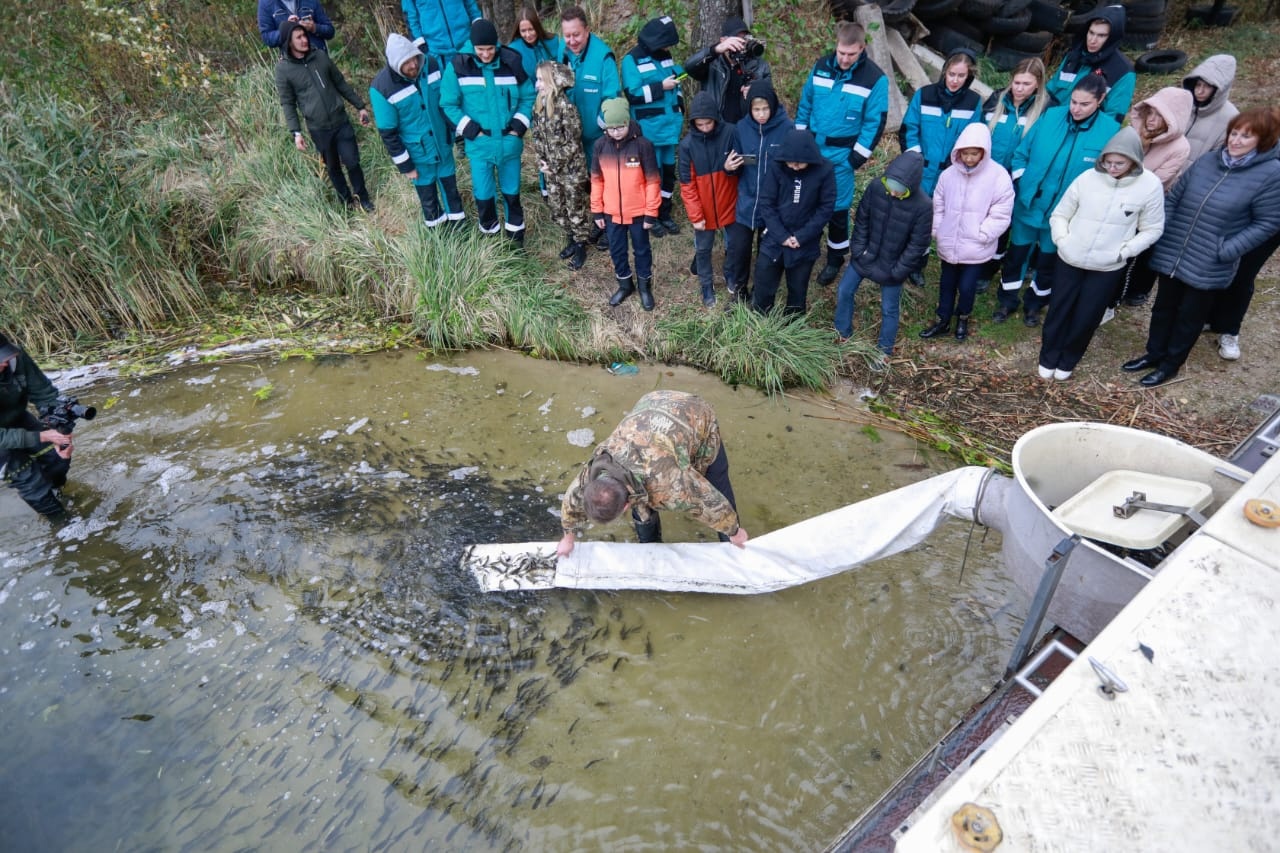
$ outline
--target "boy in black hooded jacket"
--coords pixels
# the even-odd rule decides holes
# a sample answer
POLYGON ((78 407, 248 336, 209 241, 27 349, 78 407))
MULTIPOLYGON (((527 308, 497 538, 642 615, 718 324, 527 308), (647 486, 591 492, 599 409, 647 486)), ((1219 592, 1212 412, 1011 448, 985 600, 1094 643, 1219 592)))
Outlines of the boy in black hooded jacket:
POLYGON ((881 285, 881 325, 877 346, 885 357, 893 354, 899 323, 899 308, 903 283, 911 273, 923 268, 931 238, 933 213, 931 198, 921 188, 924 161, 918 151, 906 151, 892 161, 881 179, 868 185, 858 205, 851 240, 850 265, 839 282, 834 320, 836 332, 842 341, 851 336, 854 299, 863 278, 881 285))
POLYGON ((773 309, 779 284, 785 271, 788 297, 783 311, 789 315, 801 315, 807 310, 807 292, 810 273, 820 254, 822 232, 834 209, 836 192, 832 166, 823 156, 812 135, 806 131, 793 129, 787 133, 772 160, 760 190, 760 212, 765 228, 760 244, 755 271, 755 285, 752 304, 754 309, 762 313, 773 309))

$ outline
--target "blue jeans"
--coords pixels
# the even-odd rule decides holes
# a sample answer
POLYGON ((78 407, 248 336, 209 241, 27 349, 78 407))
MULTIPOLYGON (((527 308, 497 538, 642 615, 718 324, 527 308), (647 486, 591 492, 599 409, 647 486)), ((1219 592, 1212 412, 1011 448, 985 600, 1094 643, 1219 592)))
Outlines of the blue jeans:
POLYGON ((972 313, 978 281, 984 266, 983 264, 953 264, 942 260, 939 284, 939 305, 936 313, 940 321, 948 321, 954 315, 966 317, 972 313))
MULTIPOLYGON (((892 355, 900 320, 900 307, 902 283, 892 285, 881 285, 881 327, 877 343, 878 350, 887 355, 892 355)), ((853 335, 852 321, 855 297, 863 278, 852 264, 845 270, 838 286, 835 314, 835 329, 844 339, 853 335)))
POLYGON ((644 219, 640 217, 628 225, 607 221, 606 228, 609 249, 616 277, 620 280, 624 280, 633 275, 629 261, 628 240, 635 253, 635 274, 640 278, 652 278, 652 258, 649 233, 644 227, 644 219))
MULTIPOLYGON (((714 274, 712 256, 717 230, 709 229, 700 230, 694 230, 695 266, 704 296, 712 292, 714 284, 714 274)), ((728 258, 731 252, 730 233, 727 228, 721 230, 725 238, 726 269, 725 273, 728 283, 733 284, 728 278, 728 258)))

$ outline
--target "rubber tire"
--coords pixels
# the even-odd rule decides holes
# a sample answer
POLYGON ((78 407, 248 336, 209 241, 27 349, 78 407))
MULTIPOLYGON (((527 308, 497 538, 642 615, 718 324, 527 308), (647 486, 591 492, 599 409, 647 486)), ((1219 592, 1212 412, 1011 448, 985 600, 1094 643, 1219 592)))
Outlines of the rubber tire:
POLYGON ((885 0, 879 2, 881 13, 886 23, 899 23, 907 19, 915 7, 916 0, 885 0))
POLYGON ((1136 18, 1147 18, 1165 15, 1167 10, 1167 0, 1137 0, 1134 2, 1125 4, 1126 20, 1126 29, 1129 27, 1129 22, 1136 18))
POLYGON ((1120 45, 1122 49, 1127 50, 1149 51, 1156 49, 1162 36, 1162 32, 1143 32, 1127 33, 1121 40, 1120 45))
POLYGON ((1185 18, 1188 23, 1198 22, 1206 26, 1217 27, 1229 26, 1236 18, 1238 14, 1238 8, 1233 6, 1224 6, 1219 14, 1215 17, 1213 13, 1213 6, 1193 6, 1186 11, 1185 18))
POLYGON ((1053 34, 1046 31, 1034 31, 1028 30, 1022 33, 997 39, 996 42, 999 46, 1030 54, 1042 55, 1052 42, 1054 38, 1053 34))
POLYGON ((1010 72, 1023 60, 1029 58, 1042 58, 1040 54, 1021 51, 995 43, 987 53, 988 58, 1000 71, 1010 72))
POLYGON ((1045 31, 1055 35, 1061 33, 1066 22, 1070 16, 1070 12, 1050 0, 1032 0, 1029 8, 1032 14, 1028 29, 1032 31, 1045 31))
POLYGON ((952 15, 958 8, 960 0, 919 0, 912 13, 920 20, 929 23, 943 20, 952 15))
POLYGON ((1171 74, 1183 68, 1188 60, 1187 54, 1181 50, 1165 49, 1163 50, 1152 50, 1139 56, 1135 61, 1135 70, 1141 73, 1171 74))
POLYGON ((1138 33, 1163 32, 1166 25, 1166 17, 1163 15, 1153 17, 1133 18, 1127 20, 1125 27, 1125 31, 1126 35, 1138 33))
POLYGON ((934 27, 924 41, 928 45, 945 56, 960 48, 964 48, 972 51, 977 55, 982 55, 985 51, 985 45, 946 26, 939 24, 934 27))
POLYGON ((1006 18, 1016 16, 1030 7, 1031 0, 1006 0, 1000 8, 997 16, 1006 18))
POLYGON ((960 14, 972 20, 981 21, 996 15, 1000 10, 1003 0, 961 0, 959 8, 960 14))
POLYGON ((949 29, 979 44, 985 44, 988 37, 979 24, 966 18, 958 16, 952 16, 940 24, 944 28, 949 29))
POLYGON ((1013 17, 993 17, 984 22, 983 26, 986 32, 993 36, 1000 36, 1015 35, 1026 31, 1031 19, 1031 11, 1027 9, 1013 17))

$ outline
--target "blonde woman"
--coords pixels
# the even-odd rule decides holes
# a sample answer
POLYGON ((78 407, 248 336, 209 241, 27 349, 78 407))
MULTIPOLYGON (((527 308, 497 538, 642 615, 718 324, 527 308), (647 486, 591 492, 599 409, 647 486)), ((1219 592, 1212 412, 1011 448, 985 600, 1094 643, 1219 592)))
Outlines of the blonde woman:
POLYGON ((1040 58, 1032 57, 1020 61, 1014 69, 1009 85, 1003 90, 993 93, 984 106, 984 116, 992 136, 991 158, 1007 170, 1011 168, 1014 152, 1024 136, 1051 104, 1045 89, 1046 69, 1040 58))
POLYGON ((539 170, 545 181, 547 198, 552 220, 565 231, 568 242, 560 254, 574 271, 585 264, 587 243, 591 224, 590 216, 589 181, 586 160, 581 147, 581 125, 578 111, 566 94, 566 90, 574 85, 575 77, 571 68, 557 62, 545 61, 537 65, 535 71, 536 93, 531 137, 539 170))

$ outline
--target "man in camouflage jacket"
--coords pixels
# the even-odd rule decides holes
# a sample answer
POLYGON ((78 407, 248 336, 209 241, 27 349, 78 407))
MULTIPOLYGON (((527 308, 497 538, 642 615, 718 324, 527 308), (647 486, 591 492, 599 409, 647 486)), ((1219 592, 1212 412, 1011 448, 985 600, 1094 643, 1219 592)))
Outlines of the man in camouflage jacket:
POLYGON ((656 391, 645 395, 603 443, 566 492, 562 505, 563 534, 556 555, 567 556, 574 547, 577 531, 591 521, 602 523, 612 521, 629 506, 640 542, 661 542, 660 509, 684 510, 719 533, 719 539, 743 548, 749 534, 740 526, 733 491, 728 476, 728 464, 714 410, 707 402, 692 394, 676 391, 656 391))
POLYGON ((537 165, 545 180, 546 195, 552 221, 564 230, 568 243, 560 255, 575 270, 584 266, 591 227, 588 165, 580 144, 581 126, 579 113, 565 92, 576 82, 573 71, 563 64, 556 62, 541 62, 536 69, 536 95, 531 134, 537 165))

